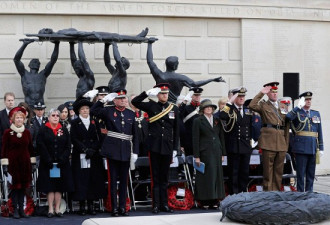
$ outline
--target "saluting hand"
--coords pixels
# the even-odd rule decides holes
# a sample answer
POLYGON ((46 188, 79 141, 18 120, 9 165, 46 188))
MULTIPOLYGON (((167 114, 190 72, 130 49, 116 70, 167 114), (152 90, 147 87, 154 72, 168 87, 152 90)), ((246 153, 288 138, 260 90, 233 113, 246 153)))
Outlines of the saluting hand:
POLYGON ((305 97, 302 96, 299 100, 297 107, 300 109, 305 106, 305 97))
POLYGON ((261 91, 263 94, 266 94, 270 92, 271 88, 271 86, 266 86, 262 88, 261 91))
POLYGON ((104 103, 112 101, 114 98, 118 96, 118 93, 111 93, 107 95, 101 100, 100 101, 104 103))
POLYGON ((147 95, 150 96, 157 96, 157 94, 162 90, 158 87, 154 88, 153 88, 147 91, 146 92, 147 95))
POLYGON ((87 92, 83 95, 83 97, 92 99, 98 94, 98 90, 91 90, 87 92))
POLYGON ((192 98, 191 98, 194 93, 194 91, 189 91, 188 93, 183 100, 183 101, 190 102, 191 102, 192 98))
POLYGON ((200 158, 195 158, 195 163, 199 168, 200 166, 200 162, 201 164, 200 158))

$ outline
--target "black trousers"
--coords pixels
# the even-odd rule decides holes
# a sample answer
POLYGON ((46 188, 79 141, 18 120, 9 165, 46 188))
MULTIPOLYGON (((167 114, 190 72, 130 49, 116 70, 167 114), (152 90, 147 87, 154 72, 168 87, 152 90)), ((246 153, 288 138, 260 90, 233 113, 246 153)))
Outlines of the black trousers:
POLYGON ((121 161, 109 159, 110 180, 111 196, 111 201, 112 209, 116 209, 118 205, 117 202, 117 181, 119 181, 119 190, 118 188, 119 196, 119 208, 126 208, 127 189, 128 181, 128 177, 130 162, 128 161, 121 161))
POLYGON ((168 198, 167 191, 169 174, 169 170, 172 159, 172 155, 162 155, 158 153, 152 152, 149 154, 150 160, 151 166, 150 164, 151 169, 152 185, 153 205, 154 207, 167 206, 168 204, 168 198))
POLYGON ((229 173, 229 193, 232 194, 236 194, 242 192, 246 192, 247 190, 247 186, 249 178, 249 170, 250 158, 251 154, 242 154, 228 153, 227 157, 229 173))

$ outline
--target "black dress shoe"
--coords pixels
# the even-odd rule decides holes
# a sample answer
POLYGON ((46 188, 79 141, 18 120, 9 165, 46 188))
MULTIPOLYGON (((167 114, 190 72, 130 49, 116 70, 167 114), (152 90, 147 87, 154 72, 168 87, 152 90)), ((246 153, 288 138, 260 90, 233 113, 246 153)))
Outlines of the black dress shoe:
POLYGON ((120 208, 119 210, 119 214, 122 216, 129 216, 128 212, 123 208, 120 208))
POLYGON ((157 206, 153 207, 152 212, 152 213, 157 214, 159 213, 159 209, 157 206))
POLYGON ((55 212, 55 215, 58 217, 63 217, 63 213, 59 212, 55 212))
POLYGON ((49 212, 47 215, 48 218, 52 218, 54 215, 54 213, 49 212))
POLYGON ((114 217, 118 217, 119 216, 118 211, 119 210, 116 209, 112 210, 111 216, 114 217))
POLYGON ((171 209, 167 206, 162 206, 160 210, 164 212, 173 213, 173 210, 171 209))

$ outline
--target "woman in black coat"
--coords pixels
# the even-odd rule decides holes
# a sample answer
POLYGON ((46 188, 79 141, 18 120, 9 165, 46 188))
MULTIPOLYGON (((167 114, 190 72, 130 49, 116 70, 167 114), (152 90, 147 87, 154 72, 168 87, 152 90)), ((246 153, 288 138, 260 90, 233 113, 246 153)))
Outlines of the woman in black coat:
POLYGON ((88 209, 88 213, 92 215, 96 214, 95 210, 93 206, 93 201, 106 197, 105 180, 105 170, 103 166, 103 160, 100 154, 99 150, 101 146, 101 142, 99 140, 100 134, 96 122, 90 117, 89 112, 92 103, 85 99, 81 99, 76 101, 73 106, 76 114, 79 117, 71 122, 71 138, 73 146, 72 159, 72 163, 73 175, 75 187, 75 191, 72 196, 72 200, 78 200, 80 204, 80 215, 86 215, 85 206, 85 202, 87 199, 88 209), (87 167, 82 165, 82 161, 86 162, 85 159, 91 164, 87 167))
POLYGON ((62 194, 62 192, 72 192, 73 190, 72 173, 69 159, 71 151, 71 145, 70 136, 68 130, 59 123, 59 110, 55 109, 50 109, 48 116, 48 122, 39 129, 37 140, 38 148, 40 152, 40 157, 39 176, 37 182, 37 191, 47 193, 47 198, 49 206, 48 217, 52 217, 55 215, 59 217, 64 216, 60 211, 60 205, 62 194), (50 177, 50 170, 56 167, 60 169, 60 177, 56 176, 50 177), (55 200, 55 211, 53 205, 55 200))

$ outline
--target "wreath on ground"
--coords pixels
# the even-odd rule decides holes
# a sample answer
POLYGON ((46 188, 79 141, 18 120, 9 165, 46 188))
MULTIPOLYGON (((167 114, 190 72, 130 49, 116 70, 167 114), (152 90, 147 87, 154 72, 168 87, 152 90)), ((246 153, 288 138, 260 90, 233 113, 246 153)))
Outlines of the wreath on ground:
MULTIPOLYGON (((8 217, 13 215, 14 209, 12 204, 12 200, 13 199, 9 198, 8 202, 5 203, 5 201, 1 207, 1 216, 6 217, 8 217)), ((33 215, 35 209, 35 205, 33 199, 29 196, 26 195, 24 207, 24 211, 26 215, 30 216, 33 215)))
POLYGON ((280 224, 305 224, 316 223, 330 218, 330 196, 325 194, 310 192, 247 192, 226 197, 221 203, 222 218, 219 220, 221 221, 226 217, 234 221, 252 224, 277 225, 280 224))
POLYGON ((189 189, 184 187, 184 184, 181 184, 177 185, 171 185, 168 189, 168 205, 171 209, 178 210, 189 210, 193 207, 194 203, 194 199, 192 191, 189 189), (181 188, 185 190, 184 192, 184 196, 182 197, 178 197, 177 194, 179 188, 181 188))

